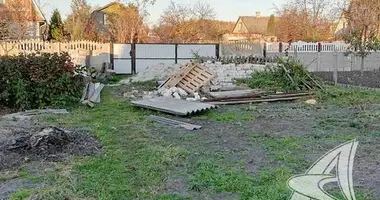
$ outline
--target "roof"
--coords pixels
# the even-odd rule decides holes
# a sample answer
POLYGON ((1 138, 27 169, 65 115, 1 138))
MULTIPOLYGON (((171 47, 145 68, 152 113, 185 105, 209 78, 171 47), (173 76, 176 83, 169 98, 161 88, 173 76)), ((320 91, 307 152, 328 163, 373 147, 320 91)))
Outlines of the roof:
MULTIPOLYGON (((28 21, 41 22, 46 22, 46 19, 37 3, 36 4, 35 0, 8 0, 4 2, 6 3, 4 4, 0 4, 0 13, 0 20, 9 20, 9 17, 5 14, 9 8, 9 6, 13 4, 13 5, 17 6, 22 5, 23 7, 28 9, 24 12, 23 12, 28 19, 27 18, 28 21)), ((17 9, 19 8, 14 8, 17 9)))
POLYGON ((241 19, 243 23, 244 23, 250 34, 266 34, 270 17, 263 17, 245 16, 241 16, 238 21, 241 19))
POLYGON ((112 6, 116 5, 125 7, 125 5, 119 2, 112 2, 100 8, 93 11, 93 13, 102 11, 106 10, 112 6))

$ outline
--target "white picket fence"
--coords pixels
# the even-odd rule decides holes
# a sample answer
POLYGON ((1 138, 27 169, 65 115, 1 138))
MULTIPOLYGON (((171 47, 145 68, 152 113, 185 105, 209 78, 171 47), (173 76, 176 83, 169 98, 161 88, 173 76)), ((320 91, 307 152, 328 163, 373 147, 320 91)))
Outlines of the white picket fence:
POLYGON ((296 52, 294 51, 301 52, 318 52, 319 46, 320 44, 321 52, 334 52, 336 48, 337 52, 345 52, 350 45, 342 42, 326 43, 315 43, 297 42, 289 44, 290 43, 281 43, 277 42, 279 43, 266 43, 267 51, 268 52, 272 53, 276 52, 280 52, 280 47, 282 44, 282 50, 284 53, 287 49, 288 52, 296 52))

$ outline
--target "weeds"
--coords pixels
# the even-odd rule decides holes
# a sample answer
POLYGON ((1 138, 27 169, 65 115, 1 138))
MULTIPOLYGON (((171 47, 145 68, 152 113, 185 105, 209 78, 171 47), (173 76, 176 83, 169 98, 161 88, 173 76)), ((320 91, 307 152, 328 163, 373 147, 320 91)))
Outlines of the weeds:
POLYGON ((379 104, 380 102, 380 92, 363 90, 352 88, 345 88, 332 86, 328 86, 324 91, 315 91, 315 94, 320 103, 321 102, 322 102, 326 104, 332 104, 342 106, 355 106, 375 104, 379 104))
POLYGON ((276 65, 272 66, 268 66, 262 71, 257 71, 253 73, 251 78, 243 80, 237 82, 246 84, 252 88, 257 88, 275 91, 287 91, 285 92, 293 91, 297 91, 310 90, 321 86, 317 78, 313 77, 311 73, 298 61, 290 59, 286 60, 278 59, 276 65))

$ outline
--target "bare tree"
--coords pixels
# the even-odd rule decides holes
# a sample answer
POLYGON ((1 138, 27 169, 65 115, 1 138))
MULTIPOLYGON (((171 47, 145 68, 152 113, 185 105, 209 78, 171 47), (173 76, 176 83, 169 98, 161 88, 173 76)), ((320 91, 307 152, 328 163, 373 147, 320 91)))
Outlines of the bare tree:
MULTIPOLYGON (((284 27, 288 25, 294 27, 290 29, 287 29, 293 33, 287 33, 288 37, 294 37, 290 39, 300 39, 308 41, 325 40, 332 38, 332 33, 330 30, 330 25, 332 21, 336 20, 337 16, 336 8, 337 8, 335 0, 288 0, 285 4, 280 7, 276 7, 277 13, 280 17, 280 24, 284 27), (296 33, 295 30, 302 30, 302 35, 300 32, 296 33)), ((277 32, 280 34, 287 34, 285 33, 277 32)))
POLYGON ((352 45, 353 50, 349 53, 353 53, 357 56, 361 57, 361 71, 363 75, 365 62, 364 61, 365 57, 369 55, 371 51, 380 49, 380 39, 379 41, 380 33, 380 1, 376 0, 353 0, 345 10, 344 8, 344 15, 348 22, 348 30, 346 33, 345 40, 352 45))
POLYGON ((206 20, 215 19, 216 15, 215 11, 210 4, 202 2, 203 1, 198 0, 191 9, 192 13, 194 18, 198 20, 206 20))
POLYGON ((180 24, 186 21, 191 17, 190 12, 190 8, 187 6, 179 4, 171 0, 169 6, 165 9, 163 15, 161 15, 160 22, 162 24, 173 26, 180 24))

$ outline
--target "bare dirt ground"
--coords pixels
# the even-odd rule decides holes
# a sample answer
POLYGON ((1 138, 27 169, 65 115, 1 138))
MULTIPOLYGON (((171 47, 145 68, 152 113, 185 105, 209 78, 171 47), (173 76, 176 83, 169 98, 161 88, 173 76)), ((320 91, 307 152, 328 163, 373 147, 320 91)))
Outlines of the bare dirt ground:
POLYGON ((28 174, 36 174, 41 173, 47 169, 54 170, 54 163, 66 161, 70 160, 74 156, 91 156, 101 154, 101 144, 94 138, 88 135, 88 131, 79 129, 66 130, 69 132, 67 142, 60 144, 51 144, 38 148, 19 148, 11 149, 10 146, 18 141, 30 137, 32 134, 40 132, 44 127, 35 120, 17 120, 19 121, 0 119, 0 199, 7 199, 9 195, 22 189, 28 189, 41 187, 44 184, 29 180, 21 175, 20 174, 20 169, 26 169, 30 171, 28 174))
MULTIPOLYGON (((221 166, 235 166, 251 175, 257 174, 260 170, 269 168, 286 167, 292 170, 293 175, 302 174, 320 157, 338 145, 356 139, 360 142, 355 161, 354 178, 356 187, 372 194, 374 200, 380 196, 380 144, 380 105, 374 105, 369 108, 344 108, 332 106, 312 106, 296 103, 276 103, 255 105, 249 109, 247 105, 222 107, 213 114, 188 118, 187 122, 203 126, 200 131, 188 131, 178 128, 155 125, 150 129, 151 133, 161 137, 170 144, 183 148, 191 152, 188 165, 173 171, 167 182, 167 192, 182 195, 188 195, 204 199, 238 199, 237 194, 227 194, 222 198, 211 193, 205 188, 199 188, 198 193, 188 189, 194 187, 189 181, 187 173, 193 170, 191 166, 204 159, 211 160, 221 166)), ((180 120, 184 118, 174 118, 180 120)))

